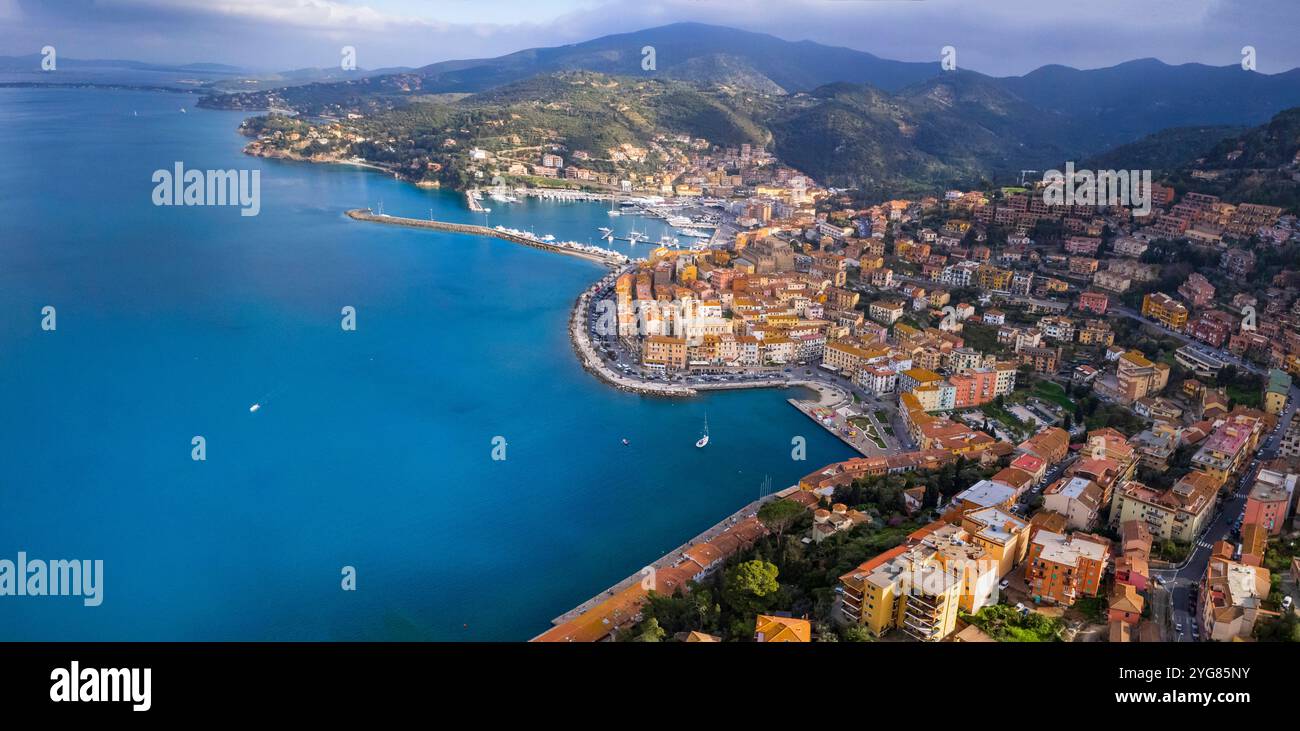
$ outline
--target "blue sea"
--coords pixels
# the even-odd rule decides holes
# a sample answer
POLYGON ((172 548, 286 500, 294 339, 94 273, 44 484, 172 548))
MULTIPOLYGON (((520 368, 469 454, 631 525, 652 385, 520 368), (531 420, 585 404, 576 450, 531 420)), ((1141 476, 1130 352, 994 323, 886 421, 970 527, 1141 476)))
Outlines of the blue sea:
MULTIPOLYGON (((748 391, 670 400, 620 393, 585 373, 571 351, 565 325, 576 294, 606 271, 596 264, 495 240, 351 222, 345 209, 382 204, 389 214, 478 222, 457 193, 421 190, 364 168, 261 160, 241 154, 240 114, 195 109, 193 96, 131 91, 0 88, 0 541, 0 559, 103 559, 103 603, 89 608, 77 597, 0 597, 0 640, 526 640, 549 627, 549 621, 758 497, 766 476, 777 489, 826 462, 851 457, 846 447, 787 405, 788 390, 748 391), (151 202, 152 174, 181 161, 187 169, 260 169, 261 214, 244 218, 235 207, 158 207, 151 202), (791 461, 791 437, 807 437, 807 462, 791 461), (356 569, 356 591, 341 590, 342 567, 356 569), (356 308, 356 331, 340 327, 345 305, 356 308), (196 435, 206 440, 206 461, 190 458, 196 435), (693 447, 707 413, 712 443, 693 447), (495 437, 505 438, 506 460, 492 460, 495 437), (56 330, 41 329, 46 306, 54 307, 56 330)), ((489 222, 586 242, 600 225, 662 233, 648 221, 608 217, 605 204, 528 202, 493 206, 489 222)))

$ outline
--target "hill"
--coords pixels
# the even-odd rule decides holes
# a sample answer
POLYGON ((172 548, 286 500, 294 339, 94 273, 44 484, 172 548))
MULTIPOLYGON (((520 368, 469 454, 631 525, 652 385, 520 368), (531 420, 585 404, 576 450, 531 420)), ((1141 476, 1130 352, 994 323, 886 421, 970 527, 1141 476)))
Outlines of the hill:
POLYGON ((1186 166, 1204 155, 1222 140, 1241 134, 1248 128, 1237 126, 1217 125, 1219 126, 1174 127, 1148 135, 1134 142, 1122 145, 1084 160, 1078 167, 1082 169, 1102 170, 1125 169, 1150 169, 1157 172, 1174 171, 1186 166))

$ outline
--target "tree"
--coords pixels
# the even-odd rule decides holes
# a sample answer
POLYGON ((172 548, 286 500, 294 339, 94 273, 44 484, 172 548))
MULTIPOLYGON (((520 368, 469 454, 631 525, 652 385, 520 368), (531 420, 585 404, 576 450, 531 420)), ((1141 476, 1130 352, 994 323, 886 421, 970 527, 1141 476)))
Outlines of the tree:
POLYGON ((843 641, 848 642, 874 642, 874 638, 866 628, 859 625, 853 625, 844 629, 841 634, 843 641))
POLYGON ((723 598, 736 614, 747 615, 756 614, 767 606, 767 600, 778 592, 780 586, 777 581, 778 567, 764 560, 751 560, 737 564, 726 571, 723 583, 723 598))
POLYGON ((666 635, 665 631, 661 628, 656 618, 651 617, 640 625, 641 631, 631 640, 635 642, 661 642, 666 635))
POLYGON ((770 529, 777 533, 779 542, 783 533, 787 529, 798 519, 806 513, 804 506, 792 500, 782 499, 765 503, 758 511, 758 518, 770 529))

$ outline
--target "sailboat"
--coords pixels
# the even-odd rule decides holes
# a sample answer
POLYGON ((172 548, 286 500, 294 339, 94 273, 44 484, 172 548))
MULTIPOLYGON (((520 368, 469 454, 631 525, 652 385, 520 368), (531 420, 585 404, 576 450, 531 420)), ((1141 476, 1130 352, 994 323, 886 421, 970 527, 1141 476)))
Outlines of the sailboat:
POLYGON ((704 448, 709 442, 709 436, 707 420, 707 414, 704 421, 704 429, 703 434, 699 440, 694 444, 698 448, 704 448))

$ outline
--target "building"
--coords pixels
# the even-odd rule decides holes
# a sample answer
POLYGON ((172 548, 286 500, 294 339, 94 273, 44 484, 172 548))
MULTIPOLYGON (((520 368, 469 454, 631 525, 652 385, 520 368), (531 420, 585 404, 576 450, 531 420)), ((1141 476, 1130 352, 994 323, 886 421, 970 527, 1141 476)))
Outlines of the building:
POLYGON ((841 595, 840 612, 844 621, 865 627, 876 638, 896 629, 919 641, 940 641, 956 631, 959 609, 972 613, 996 601, 999 564, 982 546, 972 542, 969 535, 959 527, 940 521, 926 526, 910 535, 907 542, 873 558, 840 578, 841 595))
POLYGON ((1260 526, 1267 530, 1269 536, 1279 536, 1295 507, 1297 475, 1283 473, 1269 469, 1260 469, 1247 498, 1243 524, 1260 526))
POLYGON ((1082 345, 1107 347, 1113 344, 1115 336, 1108 322, 1103 319, 1088 319, 1077 332, 1077 340, 1082 345))
POLYGON ((1059 513, 1066 517, 1066 527, 1073 530, 1090 530, 1096 523, 1099 511, 1103 506, 1103 490, 1096 482, 1079 476, 1059 479, 1043 491, 1043 508, 1059 513))
POLYGON ((1215 287, 1202 275, 1193 271, 1183 284, 1177 289, 1178 294, 1194 307, 1201 308, 1213 301, 1215 294, 1215 287))
POLYGON ((1167 385, 1170 369, 1167 364, 1153 362, 1145 357, 1139 350, 1129 350, 1120 357, 1116 366, 1116 378, 1119 400, 1130 404, 1148 395, 1160 392, 1167 385))
POLYGON ((1026 582, 1035 601, 1043 601, 1069 606, 1083 596, 1097 596, 1109 556, 1109 542, 1098 536, 1076 533, 1069 536, 1046 530, 1039 530, 1031 541, 1027 557, 1026 582))
POLYGON ((1263 420, 1245 412, 1235 411, 1217 425, 1192 458, 1192 466, 1211 475, 1220 486, 1226 484, 1246 463, 1257 447, 1265 428, 1263 420))
POLYGON ((1158 292, 1146 294, 1143 299, 1141 311, 1142 315, 1157 321, 1172 330, 1181 331, 1186 325, 1188 318, 1188 310, 1183 304, 1165 294, 1158 292))
POLYGON ((1271 587, 1270 571, 1262 567, 1251 566, 1231 560, 1233 546, 1220 541, 1209 561, 1198 597, 1198 614, 1201 619, 1202 638, 1215 641, 1248 640, 1252 638, 1254 626, 1271 587))
POLYGON ((1229 314, 1220 310, 1204 310, 1189 322, 1186 329, 1188 335, 1213 347, 1217 348, 1222 346, 1238 328, 1238 323, 1236 318, 1229 314))
POLYGON ((1060 347, 1051 348, 1047 347, 1024 347, 1017 352, 1022 364, 1030 366, 1036 372, 1048 374, 1053 374, 1057 372, 1062 351, 1060 347))
POLYGON ((1193 471, 1188 473, 1167 490, 1156 490, 1138 481, 1126 481, 1113 492, 1111 506, 1110 523, 1117 526, 1134 520, 1145 524, 1154 538, 1188 544, 1194 542, 1212 516, 1219 486, 1212 477, 1201 472, 1193 471))
POLYGON ((1145 603, 1144 598, 1140 595, 1137 587, 1129 583, 1117 581, 1109 598, 1108 611, 1108 619, 1111 623, 1121 622, 1131 626, 1137 625, 1141 621, 1145 603))
POLYGON ((1018 492, 1010 486, 988 480, 981 480, 968 488, 954 495, 951 502, 951 507, 966 510, 975 510, 992 507, 1006 510, 1013 504, 1018 492))
POLYGON ((1175 351, 1174 356, 1177 362, 1201 378, 1212 379, 1227 365, 1223 360, 1193 344, 1189 344, 1175 351))
POLYGON ((1056 427, 1049 427, 1040 431, 1032 437, 1018 445, 1016 449, 1017 453, 1034 455, 1049 465, 1054 464, 1064 459, 1069 453, 1069 434, 1063 429, 1056 427))
POLYGON ((970 536, 972 541, 984 548, 992 559, 998 563, 998 577, 1000 578, 1010 573, 1015 566, 1023 560, 1028 550, 1029 523, 995 506, 968 511, 961 516, 961 527, 970 536))
POLYGON ((656 368, 672 371, 685 369, 687 362, 687 343, 685 338, 677 338, 657 335, 645 337, 643 344, 643 362, 647 367, 656 368))
POLYGON ((809 620, 760 614, 756 616, 755 642, 811 642, 811 624, 809 620))
POLYGON ((1267 414, 1279 415, 1283 413, 1289 396, 1291 385, 1291 378, 1286 372, 1279 369, 1270 369, 1267 383, 1264 390, 1263 409, 1267 414))
POLYGON ((1109 299, 1109 295, 1102 292, 1090 291, 1085 291, 1080 294, 1076 307, 1079 311, 1091 313, 1099 315, 1104 315, 1108 309, 1109 299))
POLYGON ((868 313, 869 317, 878 322, 888 325, 892 325, 903 316, 905 309, 904 303, 896 300, 883 300, 870 303, 868 313))

